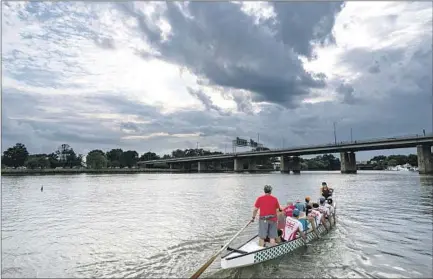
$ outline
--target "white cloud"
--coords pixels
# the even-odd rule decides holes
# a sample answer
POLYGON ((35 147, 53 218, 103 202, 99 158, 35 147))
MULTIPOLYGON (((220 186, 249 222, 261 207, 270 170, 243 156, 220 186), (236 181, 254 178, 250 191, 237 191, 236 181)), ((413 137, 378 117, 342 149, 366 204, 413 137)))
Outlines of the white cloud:
MULTIPOLYGON (((306 102, 330 101, 335 90, 341 82, 352 83, 360 83, 357 91, 363 91, 363 96, 370 98, 384 98, 394 87, 391 83, 384 83, 384 74, 373 76, 364 69, 354 68, 350 61, 362 59, 354 52, 353 56, 348 56, 347 53, 361 49, 369 52, 380 51, 387 52, 404 49, 405 53, 404 57, 396 62, 402 63, 402 67, 410 63, 411 57, 425 41, 428 45, 429 37, 431 49, 432 24, 432 4, 427 2, 359 2, 347 2, 345 8, 338 14, 333 31, 336 39, 336 45, 316 48, 318 59, 310 61, 304 58, 302 59, 307 70, 318 73, 323 73, 327 75, 330 87, 318 91, 319 97, 310 99, 306 102)), ((381 64, 381 70, 389 75, 401 70, 381 64)), ((406 83, 399 86, 411 86, 406 83)), ((375 60, 368 56, 368 60, 375 60)))
POLYGON ((154 133, 147 135, 136 135, 126 136, 122 137, 122 139, 131 140, 144 140, 153 138, 164 137, 184 138, 196 138, 200 136, 200 133, 180 134, 172 134, 161 132, 159 133, 154 133))

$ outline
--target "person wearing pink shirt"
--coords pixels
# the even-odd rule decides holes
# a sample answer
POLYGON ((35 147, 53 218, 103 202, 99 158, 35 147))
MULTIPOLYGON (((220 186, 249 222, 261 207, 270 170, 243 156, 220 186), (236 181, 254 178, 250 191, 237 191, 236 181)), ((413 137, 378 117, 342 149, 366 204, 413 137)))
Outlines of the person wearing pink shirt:
POLYGON ((286 217, 292 217, 293 211, 295 208, 294 204, 292 204, 294 203, 289 201, 287 204, 287 205, 283 210, 284 213, 286 217))

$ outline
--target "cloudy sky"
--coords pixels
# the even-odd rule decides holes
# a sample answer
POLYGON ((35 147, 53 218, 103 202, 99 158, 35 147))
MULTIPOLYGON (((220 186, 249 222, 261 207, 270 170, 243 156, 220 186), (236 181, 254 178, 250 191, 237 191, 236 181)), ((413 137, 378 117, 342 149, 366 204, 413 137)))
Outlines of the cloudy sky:
MULTIPOLYGON (((423 129, 432 132, 432 2, 426 2, 279 2, 271 3, 249 2, 178 3, 150 2, 87 3, 83 2, 53 3, 6 2, 2 1, 2 151, 20 141, 32 152, 53 152, 61 143, 68 143, 79 153, 85 154, 92 149, 108 150, 117 147, 136 150, 141 154, 149 150, 159 153, 167 153, 174 149, 195 148, 198 141, 200 148, 231 151, 231 140, 237 137, 257 139, 270 148, 334 142, 333 122, 337 122, 337 141, 350 140, 351 127, 354 140, 422 133, 423 129)), ((365 159, 375 154, 364 152, 358 154, 358 159, 365 159)), ((416 152, 411 149, 391 151, 395 153, 416 152)))

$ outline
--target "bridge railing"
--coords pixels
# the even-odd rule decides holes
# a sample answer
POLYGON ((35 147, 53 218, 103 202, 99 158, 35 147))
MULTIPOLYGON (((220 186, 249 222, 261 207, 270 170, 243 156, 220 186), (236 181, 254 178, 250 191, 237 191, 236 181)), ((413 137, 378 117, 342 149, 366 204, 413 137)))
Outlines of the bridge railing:
MULTIPOLYGON (((334 142, 330 143, 297 145, 298 146, 292 146, 281 148, 274 148, 269 150, 253 151, 228 152, 222 154, 214 155, 195 156, 187 157, 181 157, 164 159, 152 160, 148 161, 163 161, 173 159, 182 159, 202 157, 217 157, 215 158, 226 156, 241 154, 255 154, 271 152, 275 151, 276 152, 285 150, 298 149, 309 148, 330 147, 334 146, 337 147, 345 145, 354 144, 361 144, 375 142, 394 140, 399 140, 419 138, 429 137, 433 136, 433 133, 427 133, 425 134, 410 134, 402 136, 390 137, 384 137, 374 138, 363 140, 341 141, 336 143, 334 142)), ((146 162, 145 160, 141 162, 146 162)))
POLYGON ((373 138, 364 140, 342 141, 329 143, 319 144, 308 144, 302 145, 292 146, 281 148, 274 148, 269 150, 255 151, 246 151, 242 152, 230 153, 225 154, 239 154, 258 153, 262 153, 276 151, 280 151, 294 149, 312 148, 319 147, 323 147, 340 146, 352 144, 359 144, 375 142, 381 141, 398 140, 410 139, 417 138, 421 138, 433 136, 433 133, 426 133, 425 135, 421 134, 410 134, 402 136, 390 137, 385 137, 373 138))

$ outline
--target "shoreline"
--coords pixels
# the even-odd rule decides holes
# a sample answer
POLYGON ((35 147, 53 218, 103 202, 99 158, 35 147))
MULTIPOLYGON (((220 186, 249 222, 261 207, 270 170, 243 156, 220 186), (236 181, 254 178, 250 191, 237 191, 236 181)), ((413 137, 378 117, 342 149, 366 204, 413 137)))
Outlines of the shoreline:
MULTIPOLYGON (((80 169, 16 169, 1 169, 1 176, 13 176, 36 175, 52 175, 75 174, 126 174, 149 173, 198 173, 197 170, 168 169, 164 168, 160 169, 156 168, 120 169, 87 169, 84 168, 80 169)), ((203 171, 200 173, 234 173, 234 170, 208 170, 207 171, 203 171)), ((254 173, 266 173, 276 171, 272 169, 265 169, 261 170, 254 171, 254 173)), ((242 172, 249 172, 246 170, 242 172)))
MULTIPOLYGON (((194 169, 192 170, 173 169, 163 168, 151 168, 121 169, 112 169, 108 168, 104 169, 89 169, 84 168, 80 169, 14 169, 1 169, 1 176, 21 176, 44 175, 55 175, 78 174, 128 174, 151 173, 198 173, 198 171, 194 169)), ((247 169, 242 171, 238 172, 231 170, 206 170, 199 173, 265 173, 280 172, 279 170, 269 169, 261 169, 253 171, 248 171, 247 169)), ((321 172, 319 171, 331 171, 329 170, 300 170, 303 171, 321 172)), ((371 170, 369 169, 359 169, 365 171, 371 170)))

